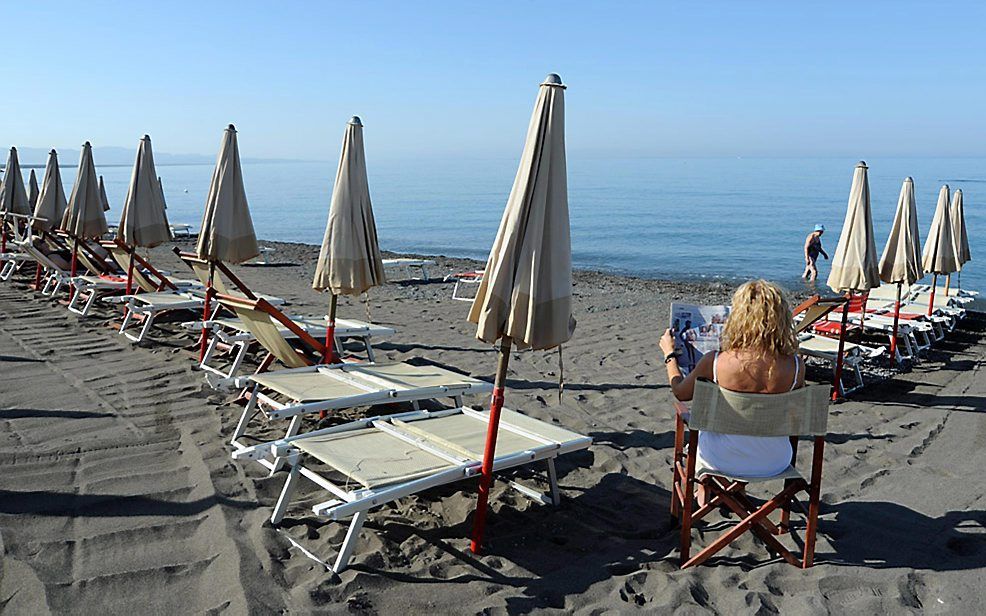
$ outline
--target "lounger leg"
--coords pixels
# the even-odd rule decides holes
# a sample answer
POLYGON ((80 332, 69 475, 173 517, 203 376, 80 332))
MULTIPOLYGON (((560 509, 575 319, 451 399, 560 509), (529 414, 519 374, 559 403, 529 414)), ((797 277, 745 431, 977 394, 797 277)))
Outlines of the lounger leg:
POLYGON ((233 362, 227 374, 227 378, 234 378, 239 371, 240 367, 246 356, 248 349, 248 342, 238 342, 238 349, 233 362))
POLYGON ((364 510, 356 513, 353 517, 337 558, 332 570, 337 574, 344 570, 347 566, 353 551, 360 531, 367 517, 367 512, 364 510))
POLYGON ((12 275, 14 268, 15 261, 7 261, 0 270, 0 280, 5 281, 9 280, 12 275))
POLYGON ((369 336, 362 337, 362 339, 367 355, 368 361, 375 362, 375 356, 373 348, 369 336))
MULTIPOLYGON (((291 420, 287 431, 284 438, 289 438, 297 434, 301 427, 302 415, 295 415, 291 420)), ((271 476, 280 470, 286 462, 284 458, 276 458, 270 473, 271 476)))
POLYGON ((291 467, 280 495, 275 505, 271 518, 271 523, 276 525, 280 523, 283 519, 298 481, 300 474, 300 453, 295 453, 289 460, 291 467))
POLYGON ((257 404, 257 391, 260 384, 254 384, 251 394, 232 436, 231 442, 235 447, 238 443, 238 439, 244 435, 248 424, 253 414, 257 404))
POLYGON ((463 399, 462 395, 457 395, 453 397, 453 401, 455 405, 455 406, 460 408, 464 406, 463 399))
POLYGON ((550 487, 550 496, 552 505, 556 507, 560 505, 560 493, 558 488, 557 475, 553 458, 548 458, 547 461, 548 475, 550 487))
POLYGON ((134 303, 132 299, 128 299, 127 304, 124 310, 124 315, 119 331, 120 334, 125 334, 134 313, 134 303))
POLYGON ((208 363, 211 359, 218 343, 218 337, 213 336, 210 340, 205 352, 199 364, 199 369, 208 370, 208 363))
POLYGON ((149 331, 153 323, 155 316, 154 311, 149 313, 145 313, 146 318, 140 331, 136 338, 132 338, 136 343, 140 343, 145 337, 149 331))

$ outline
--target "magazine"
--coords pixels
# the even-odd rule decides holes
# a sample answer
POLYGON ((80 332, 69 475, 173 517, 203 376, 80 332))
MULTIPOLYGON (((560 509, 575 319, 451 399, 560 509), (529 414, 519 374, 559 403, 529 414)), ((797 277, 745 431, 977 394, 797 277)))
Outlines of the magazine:
POLYGON ((675 349, 678 354, 678 365, 686 376, 706 353, 718 351, 721 334, 730 310, 729 305, 717 305, 713 306, 671 303, 671 330, 675 343, 675 349))

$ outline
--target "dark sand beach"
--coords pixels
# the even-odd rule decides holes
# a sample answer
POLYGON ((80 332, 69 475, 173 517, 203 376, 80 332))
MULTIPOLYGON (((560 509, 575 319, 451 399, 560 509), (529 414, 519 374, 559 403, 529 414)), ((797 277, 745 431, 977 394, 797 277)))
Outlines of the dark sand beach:
MULTIPOLYGON (((28 289, 26 273, 0 285, 0 611, 5 614, 210 613, 477 613, 678 611, 682 613, 974 613, 986 597, 986 507, 981 470, 986 463, 986 398, 984 322, 970 317, 912 371, 873 382, 830 410, 816 566, 806 572, 770 558, 759 543, 746 536, 705 566, 678 571, 676 531, 668 515, 673 426, 664 371, 655 345, 674 299, 699 303, 728 302, 730 285, 634 279, 592 272, 575 272, 575 314, 579 328, 564 349, 565 394, 558 401, 558 353, 515 352, 510 365, 507 407, 593 437, 591 449, 559 459, 562 505, 555 509, 532 503, 498 481, 493 491, 487 551, 477 558, 467 551, 476 484, 465 481, 371 511, 349 569, 335 577, 295 545, 331 562, 346 527, 317 520, 310 507, 326 498, 306 482, 279 529, 267 522, 284 473, 269 477, 259 465, 231 460, 226 442, 239 414, 230 397, 208 389, 192 360, 195 336, 172 323, 162 323, 148 343, 135 347, 107 325, 116 314, 107 306, 85 321, 28 289)), ((380 359, 421 359, 491 380, 496 356, 465 320, 469 304, 451 300, 452 284, 439 281, 447 273, 476 267, 472 261, 438 258, 433 282, 396 281, 370 293, 372 319, 398 332, 378 345, 380 359)), ((314 246, 263 242, 277 248, 272 266, 234 269, 253 288, 288 300, 292 314, 325 314, 327 301, 309 288, 317 252, 314 246)), ((188 277, 178 260, 163 246, 150 255, 159 266, 188 277)), ((353 298, 342 298, 339 316, 364 319, 367 309, 353 298)), ((724 527, 715 514, 695 537, 702 546, 724 527)), ((368 412, 357 409, 323 421, 324 425, 368 412)), ((275 439, 283 428, 275 424, 265 434, 275 439)), ((823 380, 826 371, 816 367, 808 376, 823 380)))

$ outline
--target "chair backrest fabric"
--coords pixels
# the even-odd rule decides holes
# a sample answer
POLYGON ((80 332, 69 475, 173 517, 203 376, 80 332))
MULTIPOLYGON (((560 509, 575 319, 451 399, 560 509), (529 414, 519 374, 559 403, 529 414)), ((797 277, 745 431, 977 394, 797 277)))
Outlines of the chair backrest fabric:
POLYGON ((690 410, 689 427, 696 430, 739 435, 772 437, 785 436, 826 435, 831 388, 827 385, 812 385, 788 392, 773 394, 761 394, 733 392, 706 380, 698 380, 695 384, 693 400, 690 410))

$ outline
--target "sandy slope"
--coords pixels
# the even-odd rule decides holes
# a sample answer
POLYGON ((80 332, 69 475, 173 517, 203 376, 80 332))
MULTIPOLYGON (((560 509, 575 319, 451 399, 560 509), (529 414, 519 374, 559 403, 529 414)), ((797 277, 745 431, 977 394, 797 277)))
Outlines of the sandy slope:
MULTIPOLYGON (((818 565, 807 573, 769 560, 758 545, 746 538, 709 565, 680 573, 675 565, 676 534, 668 518, 671 430, 662 365, 655 361, 655 342, 671 300, 725 301, 730 290, 724 286, 643 281, 579 272, 576 282, 578 330, 564 352, 565 394, 557 401, 558 357, 550 352, 513 355, 507 406, 594 437, 592 450, 563 459, 559 465, 564 502, 556 511, 530 502, 497 484, 488 553, 476 559, 466 549, 475 494, 471 485, 446 488, 384 507, 370 515, 350 570, 335 579, 288 541, 286 535, 326 560, 332 559, 345 528, 316 520, 308 508, 325 497, 305 486, 279 531, 264 524, 283 479, 230 459, 222 442, 236 418, 238 407, 216 406, 223 399, 204 391, 185 350, 195 340, 166 324, 155 345, 134 349, 94 318, 81 326, 65 309, 31 297, 20 284, 0 286, 0 495, 0 530, 5 546, 0 606, 13 613, 127 611, 135 607, 203 611, 343 610, 383 613, 427 609, 443 612, 602 611, 675 607, 686 612, 961 612, 981 602, 986 546, 980 469, 986 460, 986 384, 981 373, 984 352, 979 331, 958 332, 947 346, 911 373, 869 388, 833 410, 828 442, 818 565)), ((399 335, 379 347, 388 359, 422 358, 488 378, 495 368, 492 348, 476 341, 464 319, 469 304, 450 301, 451 284, 406 282, 373 291, 370 306, 375 321, 397 327, 399 335)), ((253 287, 289 299, 295 314, 322 314, 325 302, 308 289, 316 248, 278 244, 277 261, 301 264, 238 270, 253 287)), ((366 308, 345 297, 340 315, 362 319, 366 308)), ((181 266, 157 249, 155 260, 180 273, 181 266)), ((468 262, 442 259, 439 270, 465 269, 468 262)), ((723 525, 714 517, 700 544, 723 525)), ((272 424, 262 432, 275 437, 284 426, 272 424)))

